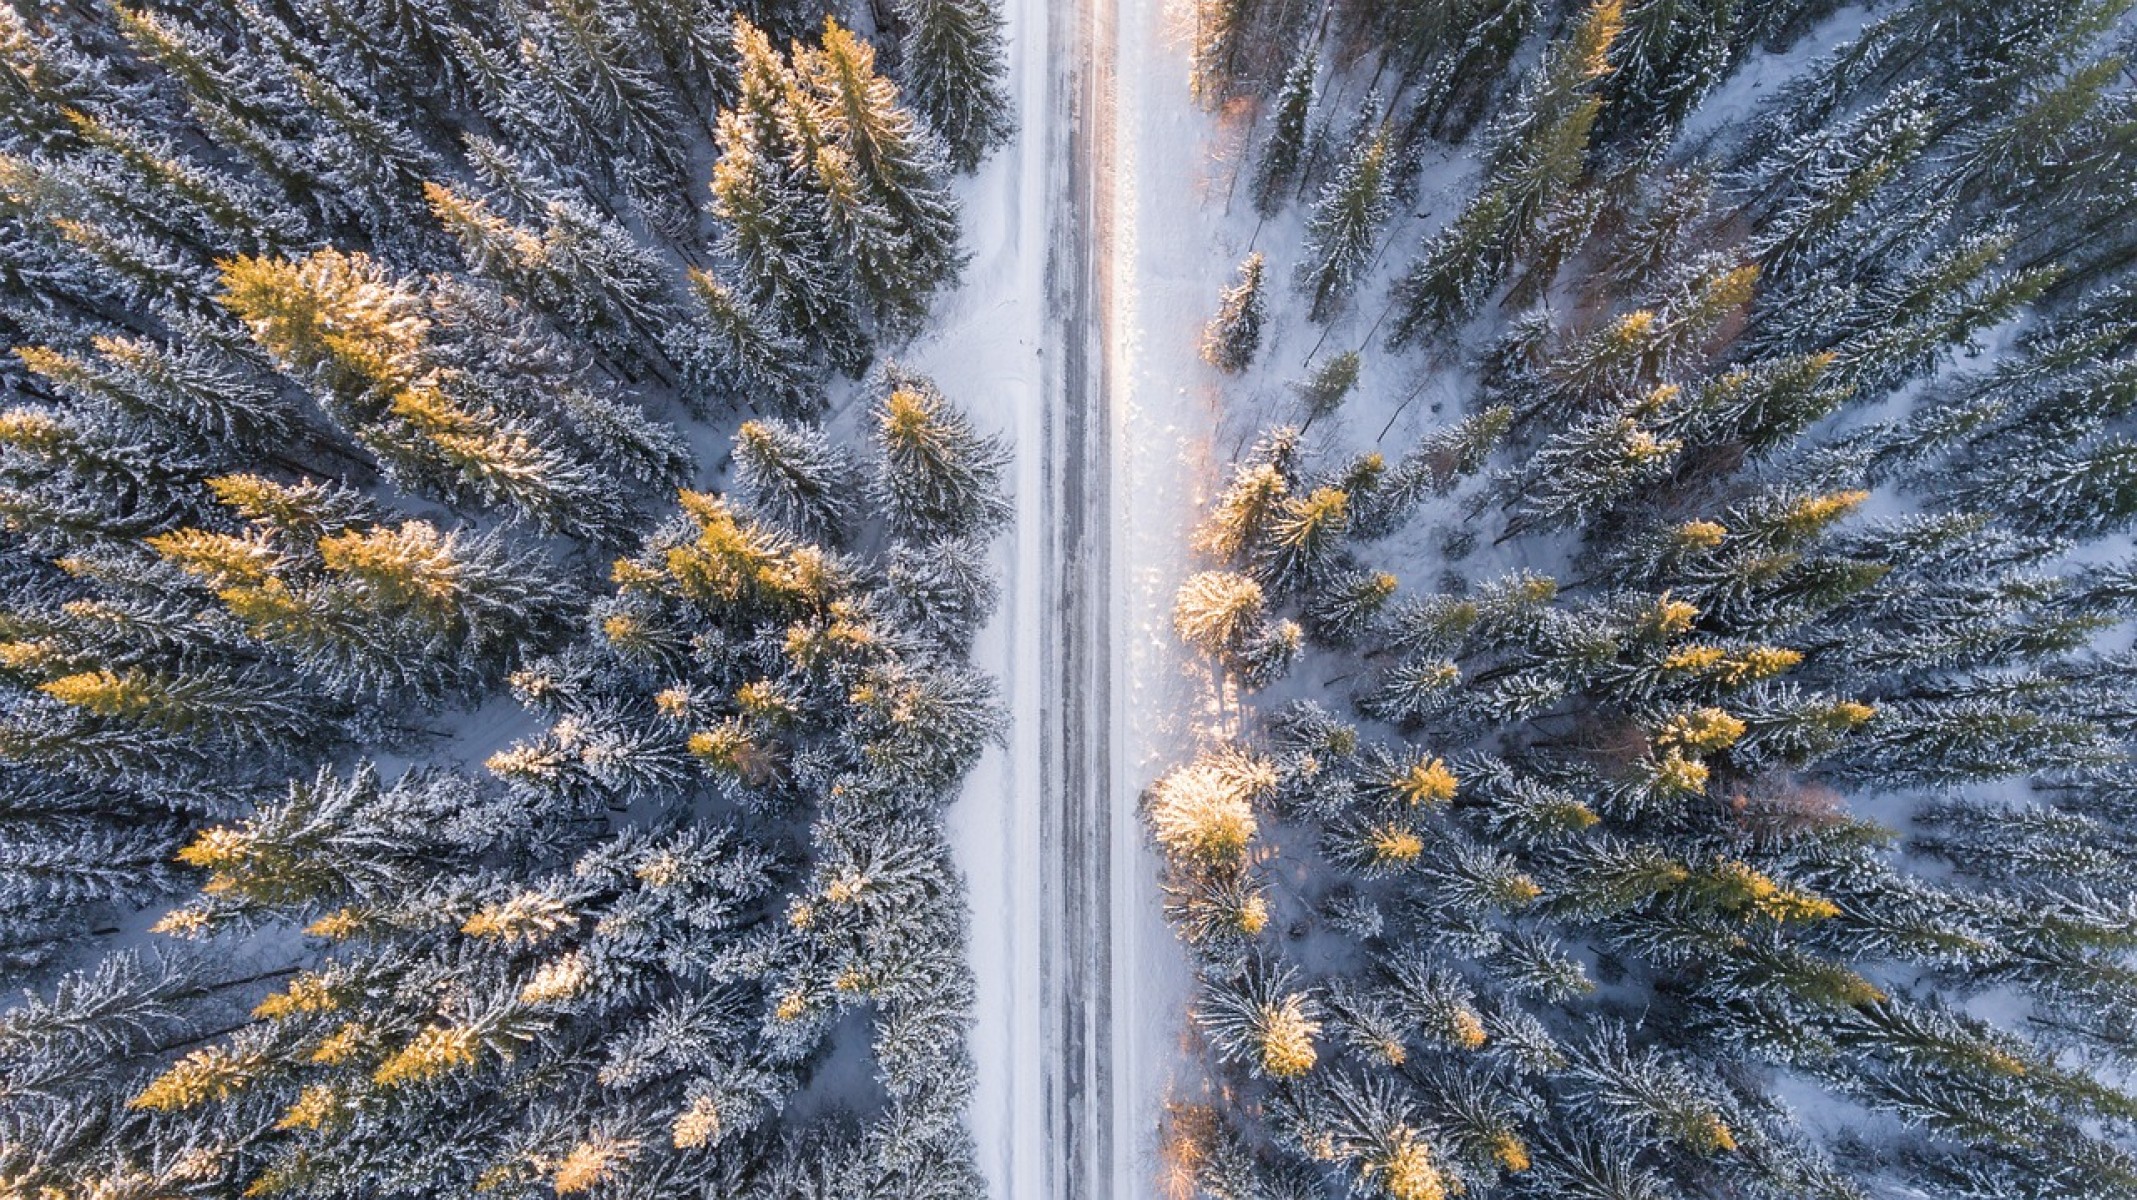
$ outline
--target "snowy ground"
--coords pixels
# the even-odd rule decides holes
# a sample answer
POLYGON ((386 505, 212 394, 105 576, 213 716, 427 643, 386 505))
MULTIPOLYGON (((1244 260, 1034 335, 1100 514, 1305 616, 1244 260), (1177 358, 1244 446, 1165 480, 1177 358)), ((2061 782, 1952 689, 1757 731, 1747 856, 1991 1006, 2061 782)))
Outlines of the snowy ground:
POLYGON ((1230 175, 1219 125, 1188 96, 1187 6, 1174 0, 1111 0, 1118 12, 1118 134, 1111 258, 1116 285, 1112 321, 1113 437, 1118 482, 1112 502, 1117 574, 1114 583, 1116 689, 1113 942, 1115 1011, 1124 1016, 1113 1040, 1116 1086, 1112 1197, 1154 1195, 1160 1105, 1196 1091, 1183 1031, 1190 980, 1185 958, 1164 922, 1159 891, 1160 859, 1137 818, 1135 800, 1156 776, 1179 760, 1222 714, 1210 711, 1207 684, 1183 662, 1169 624, 1172 599, 1189 566, 1188 529, 1227 456, 1215 443, 1222 416, 1216 376, 1196 355, 1199 332, 1230 269, 1231 238, 1216 219, 1230 175))

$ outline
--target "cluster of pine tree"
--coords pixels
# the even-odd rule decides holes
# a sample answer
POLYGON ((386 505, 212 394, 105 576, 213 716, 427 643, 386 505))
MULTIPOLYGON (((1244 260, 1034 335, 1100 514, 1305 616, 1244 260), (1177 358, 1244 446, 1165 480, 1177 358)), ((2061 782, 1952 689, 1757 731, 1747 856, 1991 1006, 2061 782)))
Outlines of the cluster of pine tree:
POLYGON ((1270 230, 1303 231, 1250 257, 1206 336, 1205 357, 1230 373, 1251 369, 1283 270, 1334 346, 1297 390, 1309 423, 1352 404, 1360 377, 1393 381, 1360 437, 1434 376, 1464 392, 1461 418, 1388 458, 1274 428, 1243 459, 1205 517, 1175 615, 1179 636, 1250 693, 1241 730, 1158 780, 1144 805, 1167 862, 1167 914, 1197 962, 1195 1014, 1223 1099, 1173 1114, 1176 1165, 1211 1200, 1323 1197, 1832 1197, 2137 1197, 2137 809, 2133 809, 2132 527, 2137 525, 2137 140, 2127 0, 1892 0, 1835 16, 1824 0, 1202 1, 1195 52, 1199 95, 1259 112, 1248 191, 1270 230), (1433 220, 1412 220, 1425 162, 1474 164, 1433 220), (1746 70, 1785 84, 1745 118, 1701 108, 1746 70))
POLYGON ((979 1185, 962 1119, 970 1088, 965 912, 939 813, 998 722, 990 684, 966 659, 996 594, 985 547, 1003 518, 1002 452, 926 380, 871 360, 912 333, 962 262, 949 180, 1008 135, 1000 17, 990 0, 899 0, 847 15, 810 0, 87 0, 0 4, 0 560, 0 970, 28 995, 0 1013, 0 1194, 11 1196, 975 1196, 979 1185), (827 394, 860 393, 864 445, 844 446, 822 427, 827 394), (702 470, 692 450, 734 446, 702 470))

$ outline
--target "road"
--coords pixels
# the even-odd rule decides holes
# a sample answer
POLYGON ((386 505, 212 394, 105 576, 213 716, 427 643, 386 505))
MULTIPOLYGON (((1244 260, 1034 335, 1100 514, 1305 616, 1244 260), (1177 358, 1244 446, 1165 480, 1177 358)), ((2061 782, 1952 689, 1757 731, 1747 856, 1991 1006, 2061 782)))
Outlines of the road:
POLYGON ((981 1167, 997 1200, 1136 1200, 1149 1195, 1159 1103, 1171 1087, 1187 987, 1184 962, 1162 922, 1156 860, 1134 812, 1136 794, 1187 737, 1167 619, 1202 469, 1192 448, 1207 440, 1209 412, 1186 401, 1182 381, 1195 377, 1194 331, 1169 318, 1199 308, 1215 283, 1196 276, 1210 257, 1201 193, 1186 176, 1206 124, 1184 97, 1184 54, 1163 37, 1163 0, 1004 0, 1020 135, 966 187, 966 233, 974 256, 934 335, 907 357, 1014 442, 1016 518, 997 555, 1004 603, 977 643, 976 661, 999 679, 1013 719, 1006 744, 981 762, 948 817, 973 909, 971 953, 979 1004, 972 1042, 979 1087, 970 1120, 981 1167), (1166 231, 1161 254, 1139 246, 1138 227, 1155 216, 1166 231))
POLYGON ((1048 368, 1042 382, 1051 436, 1045 449, 1052 537, 1042 575, 1042 607, 1052 618, 1043 687, 1048 703, 1042 740, 1041 986, 1047 1051, 1044 1090, 1047 1166, 1044 1194, 1052 1200, 1100 1200, 1111 1196, 1116 1163, 1112 919, 1115 809, 1114 776, 1112 414, 1109 357, 1112 324, 1110 235, 1113 210, 1113 11, 1109 0, 1048 4, 1052 102, 1047 118, 1051 189, 1046 275, 1048 368))

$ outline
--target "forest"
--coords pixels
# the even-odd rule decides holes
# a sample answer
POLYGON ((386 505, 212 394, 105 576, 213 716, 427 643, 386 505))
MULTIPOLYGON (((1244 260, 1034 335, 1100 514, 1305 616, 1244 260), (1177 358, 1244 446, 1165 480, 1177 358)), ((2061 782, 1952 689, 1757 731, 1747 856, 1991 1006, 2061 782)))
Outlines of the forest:
POLYGON ((1016 1200, 1121 1200, 1114 1165, 1169 1200, 2137 1200, 2137 517, 2137 0, 0 0, 0 1199, 1016 1200), (1069 583, 1092 598, 1094 651, 1066 639, 1069 583), (1140 985, 1142 918, 1181 980, 1140 985), (1076 721, 1105 781, 1048 757, 1076 721), (1148 473, 1178 437, 1192 505, 1148 473), (1063 1111, 1085 1102, 1108 1138, 1088 1145, 1063 1111), (1168 288, 1200 259, 1191 315, 1168 288), (1071 435, 1118 455, 1063 459, 1071 435))
POLYGON ((1195 961, 1191 1017, 1212 1083, 1165 1113, 1168 1185, 1211 1200, 1764 1197, 2100 1198, 2137 1196, 2137 841, 2132 841, 2137 387, 2137 109, 2128 0, 2024 3, 1673 0, 1200 0, 1194 14, 1192 99, 1246 134, 1230 200, 1262 218, 1232 286, 1211 301, 1202 354, 1232 399, 1281 394, 1279 410, 1212 489, 1171 617, 1179 641, 1215 672, 1232 722, 1146 790, 1142 816, 1166 860, 1165 916, 1195 961), (1437 428, 1412 444, 1381 446, 1398 413, 1430 398, 1437 428))
POLYGON ((0 1096, 0 1196, 34 1198, 569 1196, 974 1197, 982 1189, 964 1119, 972 1084, 967 914, 941 811, 1003 720, 992 683, 968 652, 998 593, 987 546, 1006 515, 1005 447, 930 379, 893 360, 963 265, 955 181, 1010 136, 1001 16, 988 0, 899 0, 856 15, 797 0, 9 0, 0 14, 0 646, 0 1096))

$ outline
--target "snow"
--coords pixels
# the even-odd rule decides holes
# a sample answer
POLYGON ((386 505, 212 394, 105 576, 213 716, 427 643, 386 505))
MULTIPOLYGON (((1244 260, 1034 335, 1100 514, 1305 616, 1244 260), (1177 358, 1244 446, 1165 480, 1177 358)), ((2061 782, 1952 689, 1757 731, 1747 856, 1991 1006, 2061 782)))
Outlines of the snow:
POLYGON ((1213 441, 1220 422, 1217 375, 1196 356, 1199 333, 1235 266, 1237 230, 1210 220, 1230 182, 1229 165, 1211 151, 1222 131, 1188 96, 1187 6, 1162 0, 1112 0, 1117 27, 1115 183, 1111 245, 1114 309, 1108 346, 1113 387, 1115 699, 1113 929, 1114 1175, 1111 1196, 1152 1195, 1161 1107, 1168 1099, 1188 1099, 1201 1082, 1182 1046, 1191 980, 1184 953, 1163 921, 1159 883, 1161 859, 1138 818, 1135 799, 1199 737, 1210 736, 1214 710, 1171 630, 1170 612, 1179 581, 1193 569, 1186 542, 1193 516, 1216 480, 1225 453, 1213 441))
MULTIPOLYGON (((1294 415, 1290 389, 1320 332, 1292 315, 1288 262, 1272 262, 1271 289, 1281 320, 1246 386, 1224 381, 1196 354, 1200 331, 1238 259, 1256 244, 1293 248, 1304 205, 1263 227, 1233 184, 1249 150, 1242 121, 1202 111, 1188 95, 1188 8, 1177 0, 1097 0, 1091 19, 1113 21, 1113 109, 1119 115, 1110 185, 1110 244, 1093 247, 1113 283, 1101 333, 1111 383, 1112 743, 1110 1015, 1111 1179, 1085 1181, 1085 1194, 1132 1197, 1152 1194, 1163 1106, 1206 1093, 1186 1018, 1192 985, 1187 959, 1162 919, 1161 860, 1140 823, 1135 802, 1149 783, 1202 742, 1236 735, 1241 710, 1178 645, 1169 625, 1173 593, 1194 564, 1187 542, 1193 518, 1254 430, 1294 415)), ((1009 0, 1006 8, 1020 132, 965 188, 968 265, 960 289, 943 304, 934 334, 907 351, 906 361, 1015 442, 1017 518, 996 552, 1005 583, 1003 605, 975 648, 977 662, 999 680, 1013 720, 1007 740, 976 767, 948 820, 974 915, 970 952, 979 991, 972 1047, 980 1077, 970 1123, 993 1196, 1040 1196, 1051 1180, 1046 1085, 1065 1049, 1051 1040, 1040 959, 1047 855, 1035 806, 1046 792, 1041 727, 1057 697, 1041 694, 1053 642, 1044 605, 1049 529, 1048 435, 1059 426, 1045 388, 1046 259, 1050 200, 1063 185, 1049 151, 1048 122, 1065 120, 1068 98, 1051 95, 1056 57, 1074 48, 1051 46, 1043 0, 1009 0)), ((1345 415, 1333 441, 1371 443, 1391 417, 1388 412, 1345 415)), ((1415 389, 1380 375, 1392 366, 1370 353, 1362 395, 1405 397, 1415 389)), ((1411 405, 1395 446, 1444 421, 1429 403, 1411 405)), ((1378 309, 1348 314, 1335 338, 1359 341, 1378 309)), ((1404 255, 1390 252, 1360 295, 1375 298, 1404 255)), ((1459 196, 1460 162, 1430 192, 1459 196)))
MULTIPOLYGON (((1157 1194, 1164 1106, 1210 1095, 1187 1018, 1192 981, 1187 960, 1162 918, 1161 859, 1142 828, 1136 802, 1150 782, 1205 743, 1237 735, 1243 707, 1179 646, 1169 624, 1173 593, 1196 564, 1187 542, 1194 517, 1256 431, 1302 417, 1289 386, 1328 356, 1353 347, 1364 352, 1364 375, 1344 410, 1312 430, 1323 461, 1377 447, 1393 462, 1422 435, 1457 421, 1472 386, 1465 363, 1387 352, 1379 341, 1389 284, 1430 232, 1453 217, 1473 192, 1474 157, 1456 150, 1425 164, 1412 201, 1389 221, 1380 252, 1349 307, 1327 330, 1309 324, 1290 282, 1310 200, 1262 223, 1249 208, 1242 179, 1256 144, 1249 113, 1207 113, 1188 94, 1187 0, 1087 0, 1082 19, 1111 23, 1112 62, 1101 65, 1116 116, 1111 170, 1099 180, 1111 237, 1092 247, 1112 285, 1100 302, 1111 464, 1110 985, 1101 1090, 1110 1076, 1110 1179, 1083 1180, 1071 1194, 1129 1198, 1157 1194), (1197 357, 1198 335, 1240 258, 1257 246, 1269 253, 1270 317, 1263 354, 1243 378, 1226 381, 1197 357)), ((979 997, 973 1045, 980 1081, 970 1122, 993 1196, 1062 1195, 1048 1092, 1067 1051, 1054 1036, 1040 948, 1047 934, 1046 867, 1063 848, 1044 844, 1038 809, 1048 787, 1041 726, 1065 698, 1047 694, 1054 613, 1048 609, 1050 442, 1061 417, 1047 386, 1047 261, 1062 164, 1051 152, 1070 113, 1057 62, 1075 48, 1050 44, 1046 0, 1006 0, 1020 134, 965 189, 969 268, 933 335, 907 355, 949 394, 1016 441, 1017 521, 998 549, 1005 602, 977 646, 978 663, 999 679, 1014 722, 1006 741, 976 768, 949 820, 974 915, 971 950, 979 997)), ((1406 567, 1405 593, 1433 590, 1453 557, 1472 580, 1527 566, 1564 569, 1565 545, 1523 544, 1446 553, 1442 537, 1463 524, 1458 496, 1433 501, 1376 557, 1406 567)), ((1786 54, 1761 56, 1713 96, 1682 136, 1687 146, 1749 116, 1772 89, 1858 30, 1866 10, 1848 5, 1786 54)), ((1780 1094, 1802 1113, 1857 1120, 1861 1112, 1815 1087, 1789 1085, 1780 1094)), ((1300 695, 1339 682, 1297 679, 1300 695)))
POLYGON ((1048 67, 1044 0, 1010 0, 1006 6, 1009 63, 1019 130, 1011 144, 995 152, 962 188, 965 245, 971 254, 958 290, 940 305, 933 334, 906 352, 906 364, 928 375, 983 427, 1004 433, 1014 441, 1016 518, 996 548, 995 565, 1004 582, 1001 607, 976 642, 974 661, 996 679, 1013 718, 1005 744, 990 751, 969 775, 946 820, 973 914, 968 951, 978 990, 971 1049, 978 1066, 978 1085, 969 1120, 991 1196, 1037 1196, 1045 1175, 1040 968, 1040 820, 1033 806, 1041 791, 1039 752, 1040 671, 1035 656, 1043 628, 1038 575, 1046 533, 1039 504, 1043 407, 1040 366, 1045 287, 1048 67))

